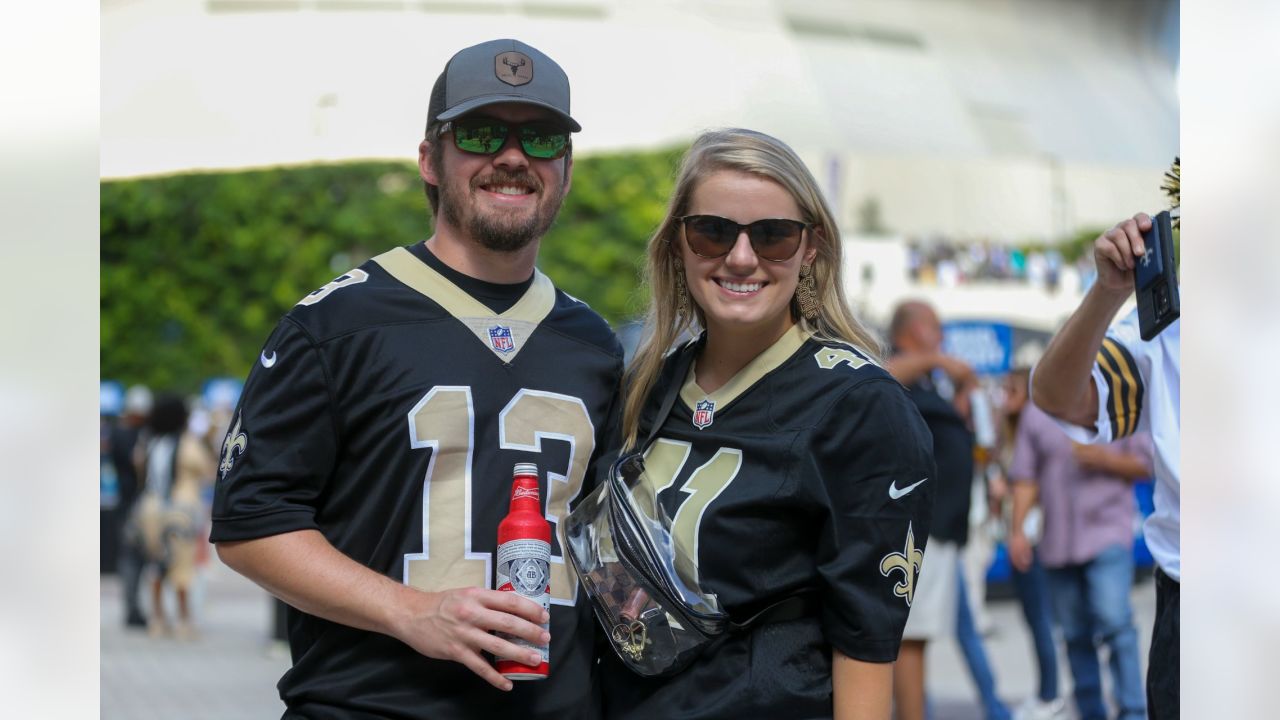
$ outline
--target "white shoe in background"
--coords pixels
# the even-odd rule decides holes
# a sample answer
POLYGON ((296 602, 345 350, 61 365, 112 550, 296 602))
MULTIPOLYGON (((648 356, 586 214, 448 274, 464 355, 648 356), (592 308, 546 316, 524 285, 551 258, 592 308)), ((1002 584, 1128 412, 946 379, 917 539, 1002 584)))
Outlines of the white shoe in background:
POLYGON ((1024 701, 1014 713, 1014 720, 1059 720, 1066 717, 1066 704, 1064 699, 1058 698, 1051 701, 1043 701, 1033 696, 1024 701))

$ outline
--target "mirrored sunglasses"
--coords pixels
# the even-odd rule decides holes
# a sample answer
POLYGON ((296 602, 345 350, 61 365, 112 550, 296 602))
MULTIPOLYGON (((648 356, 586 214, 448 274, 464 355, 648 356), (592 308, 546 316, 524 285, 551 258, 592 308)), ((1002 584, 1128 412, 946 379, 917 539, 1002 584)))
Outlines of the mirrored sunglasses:
POLYGON ((501 149, 511 135, 515 135, 522 150, 528 157, 536 159, 557 159, 566 155, 570 142, 570 132, 554 123, 538 122, 515 124, 484 117, 473 117, 447 121, 440 127, 440 135, 452 131, 455 146, 464 152, 483 155, 493 155, 501 149))

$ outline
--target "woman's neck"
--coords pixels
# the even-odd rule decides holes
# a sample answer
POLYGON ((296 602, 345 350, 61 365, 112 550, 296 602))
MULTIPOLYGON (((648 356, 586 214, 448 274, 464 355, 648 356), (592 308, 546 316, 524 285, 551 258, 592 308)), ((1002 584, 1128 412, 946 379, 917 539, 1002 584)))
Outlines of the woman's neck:
POLYGON ((710 325, 707 329, 707 340, 695 364, 694 371, 695 382, 702 391, 708 394, 713 393, 727 383, 749 363, 772 346, 796 324, 788 315, 776 330, 763 332, 758 328, 745 328, 736 332, 731 328, 710 325))

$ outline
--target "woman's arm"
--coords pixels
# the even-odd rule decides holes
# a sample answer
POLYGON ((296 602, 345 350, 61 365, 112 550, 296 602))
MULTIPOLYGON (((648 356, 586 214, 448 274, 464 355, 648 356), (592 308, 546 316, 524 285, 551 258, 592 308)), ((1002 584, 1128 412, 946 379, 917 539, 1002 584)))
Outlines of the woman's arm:
POLYGON ((893 663, 870 663, 851 658, 839 651, 833 649, 832 675, 834 714, 835 720, 888 720, 890 716, 893 684, 893 663))

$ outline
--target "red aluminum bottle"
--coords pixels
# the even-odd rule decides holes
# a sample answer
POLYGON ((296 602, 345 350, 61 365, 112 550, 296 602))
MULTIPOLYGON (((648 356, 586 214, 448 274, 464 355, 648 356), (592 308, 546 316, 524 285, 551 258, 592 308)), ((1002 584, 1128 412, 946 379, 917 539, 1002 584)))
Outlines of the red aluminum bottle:
MULTIPOLYGON (((497 575, 497 590, 515 592, 538 604, 549 613, 550 609, 549 569, 551 532, 549 523, 544 516, 539 492, 538 469, 535 463, 517 463, 514 468, 514 476, 508 514, 498 526, 497 575)), ((512 680, 544 680, 549 674, 549 644, 536 645, 521 639, 498 633, 512 643, 541 652, 542 661, 537 667, 499 657, 495 663, 496 669, 504 676, 512 680)), ((543 625, 544 630, 549 630, 549 623, 543 625)))

